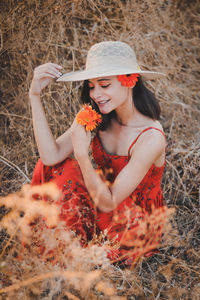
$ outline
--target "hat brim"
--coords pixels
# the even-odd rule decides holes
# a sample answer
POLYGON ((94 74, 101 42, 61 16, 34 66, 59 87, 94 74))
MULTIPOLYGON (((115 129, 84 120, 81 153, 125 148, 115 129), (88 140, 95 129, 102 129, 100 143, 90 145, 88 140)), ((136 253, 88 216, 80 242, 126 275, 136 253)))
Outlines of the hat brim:
POLYGON ((102 69, 85 70, 66 73, 60 76, 57 80, 58 82, 63 81, 63 82, 74 81, 79 81, 97 78, 101 77, 119 75, 128 74, 132 74, 136 73, 140 75, 141 75, 144 80, 151 80, 160 78, 166 76, 166 74, 158 72, 137 70, 130 68, 131 69, 125 68, 118 69, 112 68, 114 69, 105 70, 105 67, 102 69))

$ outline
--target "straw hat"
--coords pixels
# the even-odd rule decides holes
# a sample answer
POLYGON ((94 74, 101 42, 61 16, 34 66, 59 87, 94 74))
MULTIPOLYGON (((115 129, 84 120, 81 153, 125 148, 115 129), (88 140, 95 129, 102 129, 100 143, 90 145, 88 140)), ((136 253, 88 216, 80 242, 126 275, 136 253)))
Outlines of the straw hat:
POLYGON ((157 72, 149 71, 142 71, 137 63, 136 56, 132 48, 127 44, 122 42, 116 41, 107 41, 99 43, 92 46, 89 51, 87 56, 86 65, 85 69, 80 71, 70 72, 63 75, 56 80, 59 81, 78 81, 95 78, 107 76, 117 75, 130 74, 137 73, 141 75, 144 80, 155 79, 165 76, 165 74, 157 72))

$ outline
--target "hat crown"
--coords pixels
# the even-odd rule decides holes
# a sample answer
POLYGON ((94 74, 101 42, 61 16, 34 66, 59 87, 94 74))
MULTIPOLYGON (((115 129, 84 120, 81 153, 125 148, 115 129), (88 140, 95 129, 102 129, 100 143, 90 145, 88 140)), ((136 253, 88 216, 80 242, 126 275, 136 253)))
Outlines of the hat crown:
POLYGON ((113 69, 114 65, 116 68, 121 66, 125 67, 129 67, 131 66, 133 67, 137 70, 138 65, 136 60, 136 56, 132 48, 128 45, 122 42, 116 41, 106 41, 104 42, 98 43, 92 46, 89 51, 87 56, 86 65, 86 70, 93 69, 102 66, 106 67, 107 65, 107 68, 112 67, 113 69))
POLYGON ((111 56, 121 56, 129 58, 133 58, 136 59, 135 53, 134 52, 132 48, 128 45, 122 42, 116 41, 107 41, 99 43, 98 43, 92 46, 89 51, 88 54, 88 58, 94 57, 111 56))

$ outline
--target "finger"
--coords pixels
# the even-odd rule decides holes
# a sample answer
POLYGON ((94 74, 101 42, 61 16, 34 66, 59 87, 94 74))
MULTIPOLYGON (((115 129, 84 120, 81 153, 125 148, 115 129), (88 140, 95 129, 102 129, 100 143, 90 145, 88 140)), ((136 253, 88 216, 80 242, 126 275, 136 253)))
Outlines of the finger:
POLYGON ((57 64, 53 63, 51 63, 53 66, 59 69, 63 69, 63 67, 57 64))
POLYGON ((52 66, 59 69, 62 69, 63 67, 59 65, 54 63, 48 62, 49 63, 42 64, 36 67, 37 68, 39 68, 45 66, 52 66))
POLYGON ((59 72, 57 68, 51 64, 47 63, 49 64, 44 64, 39 66, 35 68, 35 72, 36 70, 37 72, 43 70, 51 70, 58 71, 59 72))
POLYGON ((49 63, 41 65, 37 67, 36 67, 34 71, 37 72, 47 71, 49 72, 50 70, 55 73, 56 73, 57 76, 61 76, 63 74, 57 69, 59 68, 55 67, 55 64, 49 63))
POLYGON ((38 74, 37 75, 33 77, 36 79, 49 78, 53 78, 53 79, 57 77, 53 75, 46 72, 38 74))
POLYGON ((46 66, 51 69, 58 71, 62 69, 62 66, 61 66, 57 64, 52 63, 48 63, 43 66, 46 66))
POLYGON ((64 68, 62 66, 55 63, 49 62, 41 65, 39 66, 43 66, 47 65, 52 66, 56 68, 60 69, 64 68))
POLYGON ((49 65, 48 72, 53 74, 58 77, 59 77, 63 74, 55 68, 56 67, 50 66, 49 65))
POLYGON ((57 78, 61 76, 62 74, 62 73, 53 68, 49 67, 48 68, 44 67, 43 67, 39 69, 38 69, 34 72, 36 76, 41 74, 46 73, 51 75, 55 77, 53 78, 57 78))

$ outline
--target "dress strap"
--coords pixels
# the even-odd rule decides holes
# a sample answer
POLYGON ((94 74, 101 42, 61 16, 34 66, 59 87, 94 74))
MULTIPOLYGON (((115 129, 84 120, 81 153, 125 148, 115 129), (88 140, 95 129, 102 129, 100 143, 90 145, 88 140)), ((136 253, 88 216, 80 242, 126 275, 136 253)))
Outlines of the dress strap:
MULTIPOLYGON (((163 135, 165 139, 165 135, 163 131, 162 130, 155 127, 149 127, 147 128, 146 128, 138 134, 138 135, 135 139, 130 146, 128 150, 128 155, 130 158, 130 152, 133 146, 137 141, 140 136, 145 132, 151 129, 154 129, 160 131, 163 135)), ((166 143, 166 138, 165 140, 165 145, 166 143)))

